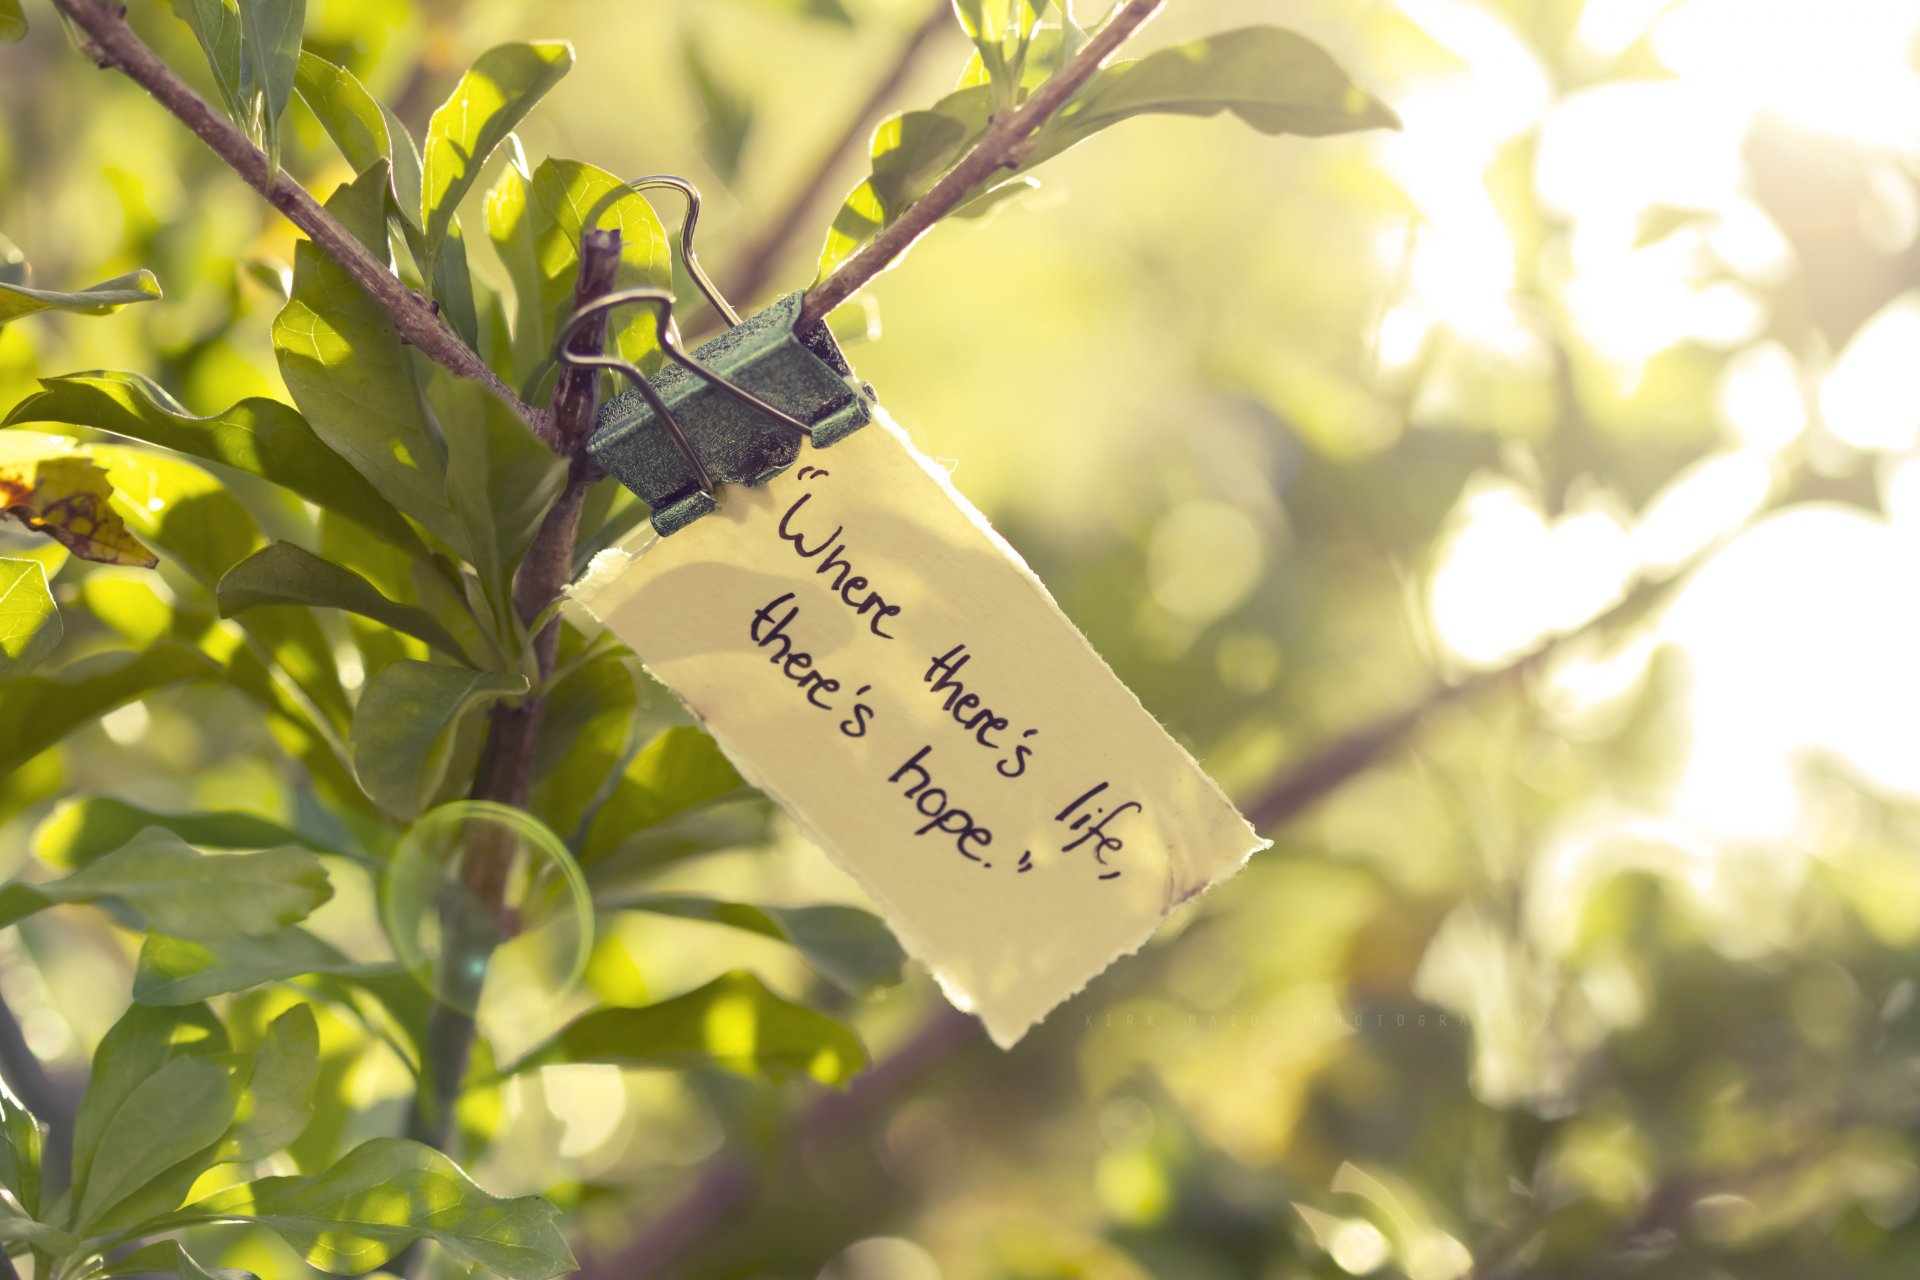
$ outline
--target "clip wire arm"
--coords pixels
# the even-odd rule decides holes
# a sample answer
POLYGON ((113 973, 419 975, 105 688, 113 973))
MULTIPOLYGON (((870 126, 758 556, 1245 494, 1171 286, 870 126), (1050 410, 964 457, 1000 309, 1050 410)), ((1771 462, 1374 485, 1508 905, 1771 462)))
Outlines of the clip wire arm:
POLYGON ((658 174, 631 179, 624 184, 632 191, 641 192, 652 189, 672 189, 686 198, 687 212, 681 226, 681 241, 682 257, 688 274, 709 303, 730 327, 740 325, 741 318, 699 264, 695 249, 695 231, 701 208, 701 197, 696 187, 685 178, 668 174, 658 174))
POLYGON ((664 353, 718 391, 762 413, 780 425, 810 440, 813 434, 810 426, 743 388, 686 352, 679 344, 677 327, 673 320, 674 295, 665 289, 637 287, 606 294, 575 310, 555 338, 554 359, 563 364, 581 368, 606 368, 626 376, 667 428, 678 450, 690 465, 704 492, 717 499, 717 486, 680 423, 640 369, 620 357, 606 354, 590 355, 570 351, 570 340, 584 323, 595 316, 628 305, 647 305, 654 309, 657 340, 664 353))

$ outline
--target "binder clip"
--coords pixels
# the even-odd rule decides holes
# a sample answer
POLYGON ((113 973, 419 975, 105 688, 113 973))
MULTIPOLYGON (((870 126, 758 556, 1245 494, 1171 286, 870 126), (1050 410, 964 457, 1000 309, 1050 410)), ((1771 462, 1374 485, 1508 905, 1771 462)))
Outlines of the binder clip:
POLYGON ((647 503, 655 532, 666 537, 716 509, 720 483, 760 484, 795 463, 803 445, 829 446, 871 421, 870 390, 858 382, 824 323, 796 329, 804 294, 793 293, 743 322, 699 267, 692 243, 700 205, 697 191, 683 179, 662 175, 629 182, 631 188, 669 187, 687 196, 688 214, 682 226, 682 254, 689 276, 731 327, 690 354, 682 348, 673 315, 675 295, 662 289, 634 288, 607 294, 574 311, 556 338, 555 360, 571 366, 612 369, 633 385, 601 406, 596 429, 586 448, 592 460, 647 503), (630 304, 652 307, 659 344, 669 363, 651 378, 617 356, 576 354, 567 347, 580 326, 593 317, 630 304))

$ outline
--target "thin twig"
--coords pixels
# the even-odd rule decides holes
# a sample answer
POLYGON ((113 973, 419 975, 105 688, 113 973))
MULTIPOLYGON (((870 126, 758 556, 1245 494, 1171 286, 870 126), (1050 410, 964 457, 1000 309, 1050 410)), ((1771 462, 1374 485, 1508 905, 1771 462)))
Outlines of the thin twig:
POLYGON ((1016 167, 1031 135, 1069 100, 1165 2, 1161 0, 1129 0, 1065 67, 1041 84, 1018 109, 995 118, 975 146, 922 197, 894 222, 840 265, 830 276, 808 292, 796 325, 803 328, 817 322, 851 297, 910 248, 916 240, 969 198, 977 187, 999 169, 1016 167))
POLYGON ((508 403, 538 435, 547 433, 544 416, 521 401, 469 346, 442 320, 434 306, 412 290, 285 171, 275 171, 264 154, 228 118, 199 95, 149 48, 125 22, 124 8, 101 0, 54 0, 58 6, 87 37, 86 50, 102 67, 119 70, 146 90, 348 274, 388 314, 400 336, 458 376, 482 383, 508 403))
POLYGON ((847 156, 862 149, 878 116, 916 68, 923 54, 934 46, 934 37, 955 25, 951 0, 933 0, 926 17, 907 37, 894 60, 850 118, 842 132, 825 151, 780 216, 742 255, 743 264, 731 286, 734 297, 750 301, 768 284, 823 197, 847 156))

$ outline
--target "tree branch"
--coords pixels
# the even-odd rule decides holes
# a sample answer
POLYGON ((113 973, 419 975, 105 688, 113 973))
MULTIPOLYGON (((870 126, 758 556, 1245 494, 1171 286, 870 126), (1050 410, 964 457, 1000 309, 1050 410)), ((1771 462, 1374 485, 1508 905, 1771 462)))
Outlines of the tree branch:
POLYGON ((914 70, 924 52, 933 47, 934 37, 954 24, 951 0, 933 0, 926 17, 907 37, 894 61, 866 96, 833 144, 827 148, 780 216, 742 255, 743 264, 730 289, 734 296, 748 302, 767 285, 795 240, 808 224, 813 213, 847 155, 860 149, 881 112, 914 70))
MULTIPOLYGON (((546 516, 515 578, 515 609, 524 624, 531 625, 561 594, 568 582, 585 494, 595 472, 583 449, 594 425, 600 371, 567 367, 558 380, 550 417, 554 436, 570 466, 567 487, 546 516)), ((420 1088, 409 1120, 408 1136, 443 1150, 451 1137, 455 1108, 468 1068, 476 1031, 471 1009, 477 1006, 488 955, 502 934, 474 935, 470 916, 454 910, 443 923, 449 975, 471 974, 470 986, 453 1001, 436 1002, 431 1013, 420 1088)), ((524 809, 529 799, 546 700, 545 690, 538 689, 528 698, 497 704, 490 714, 486 745, 471 796, 524 809)), ((462 858, 461 876, 466 892, 494 918, 502 913, 513 852, 511 840, 491 827, 482 828, 462 858)), ((589 230, 583 234, 574 302, 577 308, 613 290, 621 255, 621 236, 617 230, 589 230)), ((550 621, 535 639, 535 652, 543 679, 554 671, 559 633, 559 620, 550 621)), ((606 339, 606 319, 583 324, 569 350, 597 355, 606 339)))
POLYGON ((914 242, 966 200, 976 187, 1001 168, 1016 166, 1030 136, 1064 105, 1165 2, 1161 0, 1130 0, 1063 69, 1040 85, 1018 109, 994 119, 977 144, 899 219, 846 260, 833 274, 809 291, 795 326, 801 330, 823 319, 899 258, 914 242))
POLYGON ((54 0, 56 4, 87 37, 86 51, 103 67, 118 70, 140 85, 347 273, 388 314, 400 336, 458 376, 482 383, 505 401, 539 434, 546 434, 543 416, 520 400, 469 346, 443 321, 432 304, 410 289, 285 171, 274 172, 266 156, 222 113, 202 98, 152 51, 126 24, 123 7, 100 0, 54 0))

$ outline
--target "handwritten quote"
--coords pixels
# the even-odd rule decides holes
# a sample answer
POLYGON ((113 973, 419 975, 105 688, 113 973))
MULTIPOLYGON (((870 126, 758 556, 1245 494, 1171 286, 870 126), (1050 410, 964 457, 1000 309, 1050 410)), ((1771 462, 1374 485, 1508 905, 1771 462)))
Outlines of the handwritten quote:
MULTIPOLYGON (((845 665, 828 675, 804 643, 806 609, 842 607, 864 623, 863 638, 874 645, 899 643, 898 629, 888 629, 905 608, 889 602, 879 586, 860 573, 844 521, 826 528, 833 515, 813 505, 812 489, 792 500, 771 532, 809 567, 819 595, 803 601, 797 591, 784 592, 757 608, 746 621, 745 635, 799 698, 837 720, 836 731, 850 739, 864 738, 882 724, 884 697, 845 665)), ((970 795, 965 803, 939 782, 935 747, 994 752, 994 772, 1001 780, 1019 781, 1041 748, 1040 730, 996 709, 977 682, 989 673, 965 671, 976 658, 963 638, 941 653, 928 655, 920 691, 899 691, 937 700, 955 731, 950 742, 926 742, 911 750, 887 778, 915 814, 912 835, 950 843, 955 853, 990 870, 995 831, 985 818, 993 798, 970 795)), ((1053 819, 1064 828, 1055 847, 1064 855, 1088 849, 1100 880, 1119 879, 1123 870, 1108 859, 1124 850, 1124 818, 1146 812, 1140 801, 1122 798, 1104 778, 1065 802, 1053 819)), ((832 473, 818 466, 805 466, 794 477, 805 485, 827 480, 832 473)), ((1033 849, 1023 847, 1013 865, 1021 874, 1034 868, 1033 849)))

